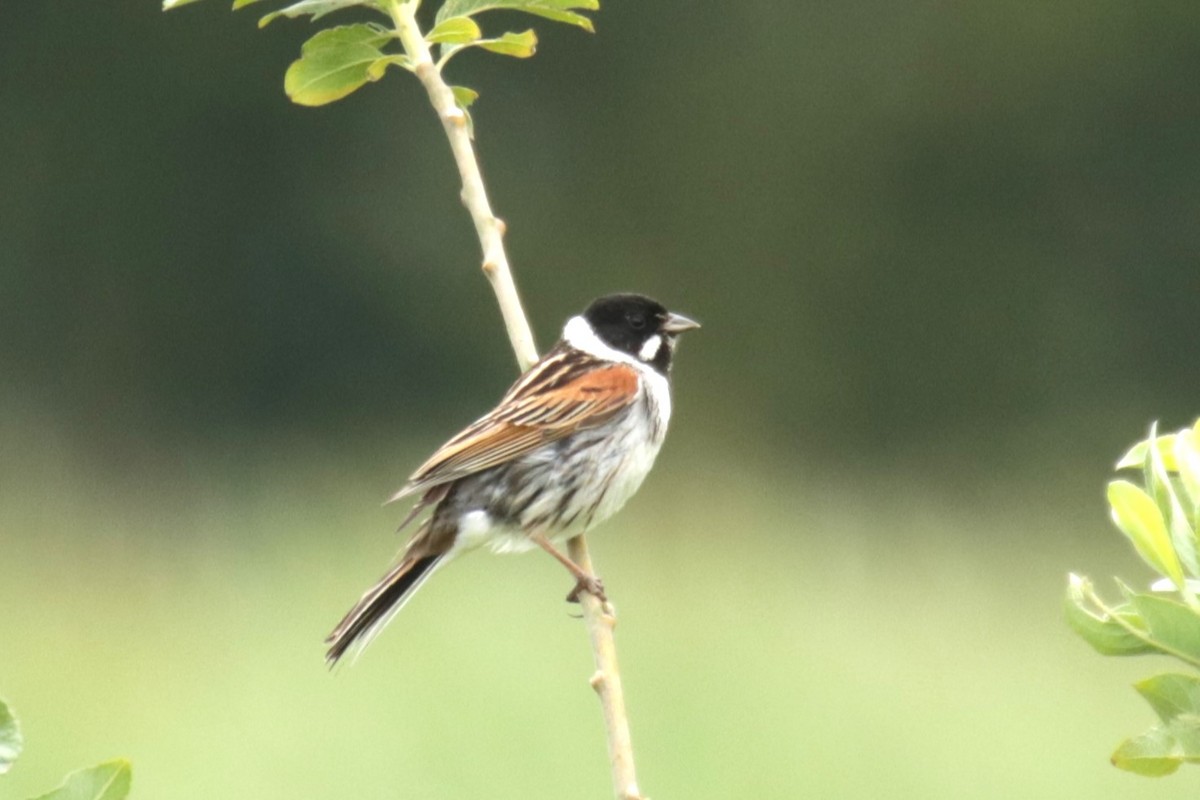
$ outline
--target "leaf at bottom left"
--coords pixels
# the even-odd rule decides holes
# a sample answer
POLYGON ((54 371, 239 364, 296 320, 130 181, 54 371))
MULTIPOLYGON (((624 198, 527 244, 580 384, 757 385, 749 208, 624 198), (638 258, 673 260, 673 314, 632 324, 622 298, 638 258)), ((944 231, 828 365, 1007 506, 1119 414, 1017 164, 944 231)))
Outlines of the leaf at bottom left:
POLYGON ((21 752, 23 740, 18 722, 7 705, 0 700, 0 775, 7 772, 21 752))
POLYGON ((71 773, 59 787, 48 793, 33 799, 35 800, 125 800, 130 791, 131 781, 131 766, 127 760, 117 759, 71 773))

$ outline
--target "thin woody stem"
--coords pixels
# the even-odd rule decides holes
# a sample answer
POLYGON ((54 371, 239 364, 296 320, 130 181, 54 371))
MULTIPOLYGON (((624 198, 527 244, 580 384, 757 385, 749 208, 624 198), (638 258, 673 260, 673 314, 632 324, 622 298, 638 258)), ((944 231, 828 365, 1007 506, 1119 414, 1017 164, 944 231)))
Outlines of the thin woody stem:
MULTIPOLYGON (((607 733, 608 749, 615 794, 618 800, 644 800, 637 783, 630 729, 615 645, 614 630, 617 620, 611 604, 602 601, 591 593, 583 592, 579 598, 592 646, 596 670, 590 682, 601 703, 607 733)), ((595 574, 585 537, 581 535, 568 540, 568 555, 572 561, 590 575, 595 574)))
MULTIPOLYGON (((506 226, 492 211, 464 114, 455 102, 452 91, 439 72, 415 17, 420 0, 389 0, 388 9, 417 76, 425 88, 446 132, 462 181, 461 199, 473 219, 483 254, 483 270, 494 290, 517 361, 523 372, 537 360, 537 350, 514 283, 503 241, 506 226)), ((600 700, 606 727, 614 790, 618 800, 644 800, 637 785, 632 746, 613 633, 616 618, 610 605, 585 591, 580 599, 597 669, 590 681, 600 700)), ((595 575, 585 539, 582 535, 568 541, 568 553, 571 560, 589 575, 595 575)))

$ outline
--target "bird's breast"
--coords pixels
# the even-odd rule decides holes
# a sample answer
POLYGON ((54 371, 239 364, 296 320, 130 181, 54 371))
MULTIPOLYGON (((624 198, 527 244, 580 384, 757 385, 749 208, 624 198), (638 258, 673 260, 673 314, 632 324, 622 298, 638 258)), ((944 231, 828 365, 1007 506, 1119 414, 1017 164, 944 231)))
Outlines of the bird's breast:
POLYGON ((601 425, 579 431, 487 471, 463 480, 455 491, 453 501, 459 520, 459 547, 486 545, 498 552, 521 552, 534 547, 527 534, 538 530, 553 541, 561 542, 597 525, 616 513, 641 485, 653 465, 664 439, 670 412, 669 397, 643 388, 636 401, 601 425))

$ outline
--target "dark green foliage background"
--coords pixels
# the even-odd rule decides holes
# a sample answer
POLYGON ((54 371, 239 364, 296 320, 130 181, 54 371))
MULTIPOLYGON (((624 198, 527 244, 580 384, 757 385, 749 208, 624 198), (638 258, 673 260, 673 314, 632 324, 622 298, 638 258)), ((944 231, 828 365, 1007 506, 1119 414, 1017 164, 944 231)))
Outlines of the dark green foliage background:
MULTIPOLYGON (((622 609, 636 731, 653 797, 959 796, 1184 796, 1189 775, 1156 785, 1114 772, 1104 761, 1115 742, 1151 721, 1127 682, 1149 670, 1097 658, 1064 627, 1059 606, 1065 572, 1142 574, 1104 518, 1103 484, 1115 459, 1157 418, 1170 431, 1198 414, 1197 291, 1200 287, 1200 16, 1193 2, 607 2, 593 36, 542 21, 539 55, 527 63, 466 52, 448 73, 483 93, 473 112, 484 167, 540 344, 548 346, 563 319, 606 290, 644 290, 706 324, 680 353, 673 438, 646 493, 593 546, 622 609), (730 739, 746 751, 711 775, 730 739)), ((419 458, 500 395, 514 370, 441 132, 416 81, 401 73, 316 111, 288 104, 281 78, 311 26, 283 20, 266 29, 212 1, 163 15, 153 3, 10 3, 0 14, 0 555, 0 689, 23 717, 27 764, 8 778, 32 794, 75 766, 123 754, 135 760, 135 797, 308 796, 424 796, 607 796, 598 718, 580 681, 588 672, 582 634, 559 614, 563 578, 545 563, 477 560, 418 601, 361 666, 331 680, 321 673, 318 639, 392 552, 392 513, 374 509, 419 458), (243 732, 216 765, 199 756, 227 728, 243 732), (512 632, 512 620, 535 619, 550 632, 512 632), (481 661, 453 681, 445 664, 481 661), (476 627, 447 633, 445 618, 476 627)), ((495 15, 484 30, 528 25, 529 18, 495 15)))
MULTIPOLYGON (((923 443, 986 420, 989 431, 1116 412, 1139 432, 1150 415, 1187 418, 1197 389, 1194 321, 1197 251, 1200 18, 1189 4, 1058 3, 1034 10, 1020 4, 859 3, 837 11, 814 3, 614 4, 602 10, 597 37, 545 24, 540 56, 527 64, 471 52, 451 75, 478 85, 481 153, 543 344, 566 316, 602 290, 642 288, 703 319, 711 329, 679 379, 697 407, 724 421, 751 413, 737 437, 822 460, 923 443)), ((164 16, 127 2, 112 8, 24 4, 8 11, 3 32, 1 262, 4 280, 0 360, 7 396, 61 419, 118 433, 131 421, 154 424, 153 436, 269 426, 277 432, 370 421, 383 425, 497 392, 510 376, 485 285, 475 273, 476 245, 457 201, 452 161, 415 82, 399 74, 337 106, 314 111, 290 106, 280 94, 281 75, 308 27, 285 21, 258 33, 251 18, 206 3, 164 16)))

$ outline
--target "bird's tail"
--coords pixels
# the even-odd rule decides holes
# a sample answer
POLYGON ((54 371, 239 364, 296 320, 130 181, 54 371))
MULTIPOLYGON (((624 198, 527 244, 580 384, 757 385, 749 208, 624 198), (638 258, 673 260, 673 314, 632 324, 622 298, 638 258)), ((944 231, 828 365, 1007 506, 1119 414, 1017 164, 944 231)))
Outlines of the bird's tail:
POLYGON ((431 555, 419 556, 407 555, 377 583, 368 590, 337 626, 324 642, 329 646, 325 661, 332 667, 352 648, 359 654, 390 621, 447 555, 445 552, 431 555))

